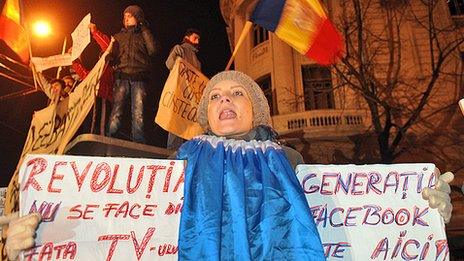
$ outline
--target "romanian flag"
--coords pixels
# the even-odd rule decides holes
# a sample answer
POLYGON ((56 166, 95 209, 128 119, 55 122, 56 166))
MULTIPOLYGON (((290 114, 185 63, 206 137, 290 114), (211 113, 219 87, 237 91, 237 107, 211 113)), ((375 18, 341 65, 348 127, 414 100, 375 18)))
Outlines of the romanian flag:
POLYGON ((307 56, 322 65, 334 64, 343 52, 343 41, 340 34, 327 16, 327 12, 318 0, 260 0, 252 14, 251 21, 274 33, 282 40, 302 54, 307 56))
POLYGON ((29 59, 28 40, 27 33, 21 25, 20 5, 19 0, 6 0, 0 15, 0 39, 4 41, 19 57, 24 63, 27 63, 29 59))

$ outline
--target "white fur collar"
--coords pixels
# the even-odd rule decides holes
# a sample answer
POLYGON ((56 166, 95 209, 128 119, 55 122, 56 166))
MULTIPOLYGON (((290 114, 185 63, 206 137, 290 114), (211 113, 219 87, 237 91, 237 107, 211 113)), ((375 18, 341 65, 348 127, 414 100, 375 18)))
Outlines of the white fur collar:
POLYGON ((246 150, 252 150, 255 152, 259 149, 264 153, 268 148, 281 149, 281 146, 274 142, 268 140, 266 141, 260 141, 254 140, 248 141, 231 139, 227 138, 208 135, 202 135, 192 138, 195 139, 206 141, 211 144, 215 149, 219 143, 223 143, 226 151, 230 149, 234 154, 238 148, 242 148, 242 153, 244 154, 246 150))

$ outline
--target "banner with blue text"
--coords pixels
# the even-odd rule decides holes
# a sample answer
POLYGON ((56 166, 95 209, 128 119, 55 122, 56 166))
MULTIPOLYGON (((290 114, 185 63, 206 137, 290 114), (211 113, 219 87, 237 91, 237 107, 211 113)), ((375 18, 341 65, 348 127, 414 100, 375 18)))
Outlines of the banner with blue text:
POLYGON ((297 174, 309 204, 324 247, 325 254, 328 260, 449 260, 449 253, 443 220, 436 209, 430 209, 427 202, 421 196, 422 190, 426 187, 432 187, 435 183, 434 164, 417 163, 419 164, 367 165, 297 165, 297 174))

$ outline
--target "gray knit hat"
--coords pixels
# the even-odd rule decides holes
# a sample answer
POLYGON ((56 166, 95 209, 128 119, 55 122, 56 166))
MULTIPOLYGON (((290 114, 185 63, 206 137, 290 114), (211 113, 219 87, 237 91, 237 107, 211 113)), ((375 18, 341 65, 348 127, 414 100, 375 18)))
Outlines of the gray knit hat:
POLYGON ((135 17, 138 23, 145 23, 144 13, 142 9, 142 8, 137 5, 131 5, 127 7, 126 7, 123 13, 123 14, 128 13, 135 17))
POLYGON ((198 110, 197 121, 206 133, 210 129, 208 121, 208 105, 210 92, 215 85, 220 82, 226 80, 231 80, 241 84, 245 88, 253 106, 253 127, 261 125, 270 125, 270 119, 271 121, 269 105, 263 92, 256 82, 247 75, 241 72, 232 70, 221 72, 212 77, 208 82, 203 92, 202 98, 201 98, 198 110))

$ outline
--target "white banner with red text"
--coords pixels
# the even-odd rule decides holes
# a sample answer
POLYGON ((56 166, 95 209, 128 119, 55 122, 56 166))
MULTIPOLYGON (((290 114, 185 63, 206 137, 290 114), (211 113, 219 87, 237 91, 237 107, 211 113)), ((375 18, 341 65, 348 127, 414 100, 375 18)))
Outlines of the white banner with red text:
POLYGON ((20 171, 20 214, 25 215, 31 212, 41 212, 43 219, 37 230, 36 247, 23 252, 23 260, 159 260, 177 260, 177 244, 179 220, 183 197, 183 161, 171 160, 122 158, 45 155, 27 155, 20 171))
MULTIPOLYGON (((36 240, 37 246, 23 253, 24 259, 83 260, 177 260, 177 248, 178 230, 183 201, 184 162, 175 160, 45 155, 27 155, 20 170, 20 214, 25 215, 31 212, 40 212, 44 218, 38 229, 36 240)), ((435 181, 434 164, 396 164, 392 165, 298 165, 297 175, 308 201, 323 244, 326 258, 332 260, 449 260, 449 252, 442 219, 436 210, 430 209, 419 193, 426 187, 432 187, 435 181)))

